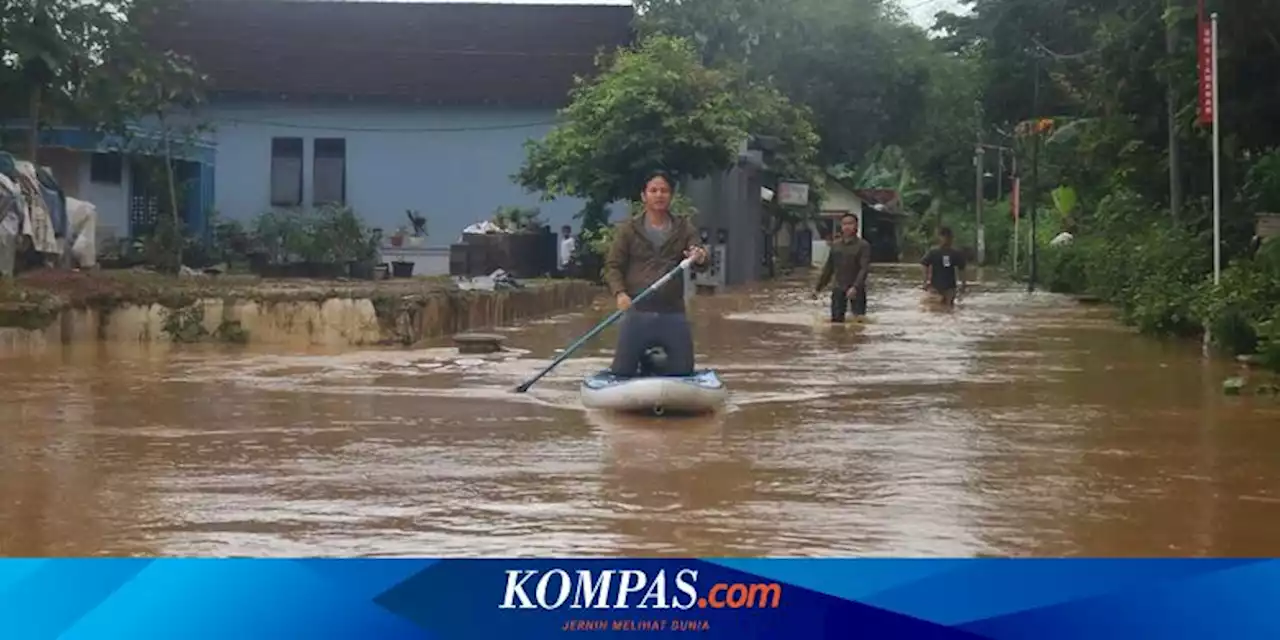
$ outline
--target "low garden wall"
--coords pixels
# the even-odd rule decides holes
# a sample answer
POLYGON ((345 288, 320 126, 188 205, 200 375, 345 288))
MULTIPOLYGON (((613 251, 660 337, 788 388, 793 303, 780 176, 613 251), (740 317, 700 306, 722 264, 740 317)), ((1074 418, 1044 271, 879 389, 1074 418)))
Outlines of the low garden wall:
POLYGON ((60 345, 96 341, 121 343, 170 342, 217 342, 312 346, 411 345, 424 340, 453 333, 505 325, 586 307, 601 293, 599 286, 572 280, 527 281, 525 289, 501 291, 461 291, 448 280, 427 278, 356 283, 277 281, 243 277, 174 278, 151 274, 47 272, 0 285, 0 355, 43 350, 60 345))

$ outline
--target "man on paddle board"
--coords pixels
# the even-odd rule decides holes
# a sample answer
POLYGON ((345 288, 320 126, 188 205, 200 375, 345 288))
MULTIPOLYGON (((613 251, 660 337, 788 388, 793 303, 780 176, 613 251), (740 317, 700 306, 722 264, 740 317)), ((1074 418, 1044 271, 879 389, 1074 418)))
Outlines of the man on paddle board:
POLYGON ((936 293, 940 298, 940 302, 947 307, 953 307, 959 294, 963 294, 965 289, 964 271, 966 266, 966 261, 962 253, 953 247, 953 233, 949 227, 940 227, 938 234, 938 245, 929 250, 920 262, 924 268, 924 289, 936 293))
POLYGON ((632 377, 641 372, 642 364, 661 369, 653 372, 665 375, 691 375, 694 371, 694 351, 691 328, 686 316, 683 277, 673 278, 632 308, 632 296, 637 295, 687 258, 693 258, 696 272, 707 267, 707 252, 701 245, 697 231, 690 221, 673 216, 670 211, 673 183, 664 173, 653 173, 646 179, 641 196, 644 207, 644 214, 622 222, 617 226, 612 245, 605 260, 604 276, 620 310, 632 309, 622 320, 611 372, 618 377, 632 377), (665 354, 664 362, 645 361, 650 348, 660 346, 665 354))
POLYGON ((867 302, 866 281, 869 270, 871 249, 870 244, 858 235, 858 218, 850 213, 841 217, 839 235, 831 241, 829 253, 815 290, 815 296, 831 283, 831 322, 843 323, 850 306, 855 319, 866 315, 867 302))

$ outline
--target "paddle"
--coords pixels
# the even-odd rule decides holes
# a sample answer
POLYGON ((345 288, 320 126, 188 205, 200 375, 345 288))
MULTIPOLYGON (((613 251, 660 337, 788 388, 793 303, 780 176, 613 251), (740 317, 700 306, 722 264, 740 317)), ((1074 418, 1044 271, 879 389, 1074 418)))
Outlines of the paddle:
MULTIPOLYGON (((566 359, 585 343, 617 320, 626 312, 622 309, 618 309, 594 328, 569 346, 551 364, 536 375, 515 389, 515 393, 524 393, 535 383, 566 359)), ((693 263, 693 258, 686 258, 676 266, 632 299, 632 306, 639 302, 661 287, 683 270, 689 268, 693 263)))

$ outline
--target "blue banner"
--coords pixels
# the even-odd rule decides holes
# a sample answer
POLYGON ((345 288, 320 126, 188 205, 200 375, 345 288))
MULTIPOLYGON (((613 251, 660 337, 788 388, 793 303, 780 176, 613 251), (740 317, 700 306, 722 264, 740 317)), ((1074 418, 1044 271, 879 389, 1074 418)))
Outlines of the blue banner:
POLYGON ((1280 560, 621 560, 495 560, 17 559, 0 561, 0 639, 182 639, 330 638, 427 639, 547 638, 580 633, 638 633, 741 640, 748 638, 1037 638, 1280 638, 1280 560))

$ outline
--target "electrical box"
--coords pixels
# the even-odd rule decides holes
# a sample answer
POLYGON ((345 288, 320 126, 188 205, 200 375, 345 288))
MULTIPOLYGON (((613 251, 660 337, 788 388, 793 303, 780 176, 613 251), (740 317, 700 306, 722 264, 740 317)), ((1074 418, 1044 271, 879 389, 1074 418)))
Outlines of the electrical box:
POLYGON ((686 291, 708 288, 714 291, 723 288, 726 282, 725 274, 726 260, 726 245, 728 234, 726 229, 718 229, 714 238, 712 238, 710 229, 703 227, 700 231, 700 236, 708 252, 709 267, 701 273, 691 273, 686 282, 686 291))

